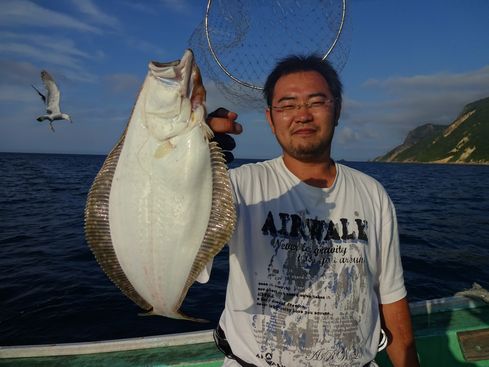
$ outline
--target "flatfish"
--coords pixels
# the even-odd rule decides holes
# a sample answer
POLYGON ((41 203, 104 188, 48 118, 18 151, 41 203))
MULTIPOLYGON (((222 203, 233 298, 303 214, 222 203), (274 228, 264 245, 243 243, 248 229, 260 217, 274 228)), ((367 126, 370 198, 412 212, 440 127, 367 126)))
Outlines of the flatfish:
POLYGON ((168 63, 150 62, 149 69, 132 111, 130 119, 121 137, 106 159, 95 179, 88 195, 85 211, 85 233, 86 239, 100 266, 123 293, 148 313, 172 318, 198 320, 181 313, 180 308, 190 287, 208 263, 225 245, 234 231, 236 216, 229 177, 223 154, 218 145, 211 141, 212 132, 205 121, 206 114, 204 105, 192 97, 198 93, 205 94, 199 70, 191 50, 186 50, 181 60, 168 63))
POLYGON ((475 282, 474 282, 472 286, 472 288, 468 289, 455 293, 455 296, 462 296, 471 298, 479 300, 481 300, 484 302, 489 304, 489 291, 481 286, 481 285, 475 282))

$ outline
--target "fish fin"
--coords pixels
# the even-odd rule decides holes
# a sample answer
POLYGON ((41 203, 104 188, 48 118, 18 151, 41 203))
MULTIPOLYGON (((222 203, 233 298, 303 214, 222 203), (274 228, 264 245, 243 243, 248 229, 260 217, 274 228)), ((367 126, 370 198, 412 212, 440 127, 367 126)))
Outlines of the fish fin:
POLYGON ((205 106, 201 105, 196 108, 195 109, 192 114, 192 126, 195 122, 199 122, 200 126, 203 131, 204 138, 205 138, 207 142, 211 140, 214 136, 214 133, 210 127, 205 121, 205 117, 206 113, 205 106))
POLYGON ((202 323, 208 323, 209 321, 205 319, 192 317, 185 314, 179 310, 178 309, 177 313, 179 317, 177 318, 184 320, 197 322, 202 323))
POLYGON ((175 313, 171 315, 162 315, 157 313, 152 310, 150 310, 150 311, 142 313, 138 313, 138 316, 144 317, 151 316, 160 316, 169 317, 174 319, 178 319, 203 323, 209 323, 209 321, 205 319, 192 317, 187 315, 180 311, 178 311, 175 313))
POLYGON ((208 123, 203 122, 201 125, 201 126, 203 130, 204 136, 207 141, 209 141, 214 137, 214 133, 211 128, 206 124, 208 123))
POLYGON ((161 316, 153 312, 153 310, 150 310, 146 312, 139 312, 137 315, 141 317, 154 316, 161 316))
POLYGON ((209 323, 210 321, 205 319, 199 318, 188 317, 184 317, 183 319, 182 317, 182 320, 191 321, 201 323, 209 323))
POLYGON ((209 145, 211 158, 213 181, 212 204, 210 216, 207 228, 201 245, 193 263, 179 301, 178 306, 182 303, 189 289, 201 273, 211 259, 215 257, 229 240, 234 232, 236 221, 236 212, 231 184, 224 155, 221 149, 217 143, 212 141, 209 145))
POLYGON ((113 246, 110 232, 109 215, 109 200, 112 181, 122 148, 127 129, 126 128, 119 141, 107 157, 102 167, 96 177, 88 193, 85 211, 85 236, 88 244, 98 263, 109 278, 123 293, 141 308, 145 310, 151 310, 152 306, 135 290, 125 274, 118 260, 113 246))

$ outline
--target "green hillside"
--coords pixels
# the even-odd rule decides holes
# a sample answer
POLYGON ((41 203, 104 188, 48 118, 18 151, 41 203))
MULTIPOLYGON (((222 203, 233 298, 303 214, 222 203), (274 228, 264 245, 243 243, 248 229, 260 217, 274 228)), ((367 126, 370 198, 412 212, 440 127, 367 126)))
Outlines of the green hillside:
POLYGON ((450 125, 446 126, 427 124, 419 127, 410 132, 404 143, 383 156, 376 158, 375 161, 394 162, 426 162, 449 163, 480 163, 489 164, 489 97, 466 105, 460 114, 450 125))

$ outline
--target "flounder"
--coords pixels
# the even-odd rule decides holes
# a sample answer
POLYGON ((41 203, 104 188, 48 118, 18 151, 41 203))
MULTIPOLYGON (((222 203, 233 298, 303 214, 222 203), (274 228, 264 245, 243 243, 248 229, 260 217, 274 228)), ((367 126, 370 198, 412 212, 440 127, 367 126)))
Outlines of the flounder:
POLYGON ((472 286, 472 288, 468 289, 455 293, 455 296, 462 296, 471 298, 479 300, 481 300, 484 302, 489 304, 489 291, 481 286, 481 285, 475 282, 474 282, 472 286))
POLYGON ((180 319, 195 319, 182 314, 180 307, 189 289, 210 260, 222 249, 234 231, 236 216, 229 177, 223 154, 217 143, 210 141, 213 135, 205 120, 205 106, 192 97, 197 93, 205 94, 200 74, 191 50, 186 50, 181 60, 168 63, 151 62, 128 123, 119 141, 107 157, 89 192, 85 210, 85 233, 87 241, 99 264, 111 280, 134 302, 149 313, 180 319))

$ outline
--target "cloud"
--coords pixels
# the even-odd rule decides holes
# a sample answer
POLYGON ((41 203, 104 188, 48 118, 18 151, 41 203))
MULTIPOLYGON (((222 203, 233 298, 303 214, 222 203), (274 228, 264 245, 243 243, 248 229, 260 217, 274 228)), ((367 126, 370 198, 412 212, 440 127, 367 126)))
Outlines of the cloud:
POLYGON ((18 83, 23 84, 28 84, 32 82, 33 78, 39 78, 39 69, 29 62, 20 62, 8 60, 0 59, 0 79, 2 84, 18 83))
POLYGON ((372 79, 367 80, 364 84, 365 87, 381 88, 395 94, 404 94, 409 91, 418 90, 426 91, 437 90, 445 90, 448 88, 459 90, 488 90, 489 86, 489 64, 477 70, 463 73, 439 73, 432 75, 419 75, 408 77, 401 77, 389 78, 384 80, 372 79))
MULTIPOLYGON (((189 0, 159 0, 159 5, 169 11, 179 13, 187 13, 195 11, 195 1, 190 2, 189 0)), ((128 0, 124 2, 124 6, 145 14, 153 16, 158 16, 158 12, 155 12, 155 2, 136 2, 128 0)), ((119 0, 120 3, 123 0, 119 0)))
POLYGON ((145 13, 145 15, 153 15, 155 14, 154 9, 155 8, 149 4, 151 3, 137 3, 131 0, 127 1, 124 1, 124 6, 132 9, 139 12, 145 13))
POLYGON ((40 108, 39 111, 42 111, 42 107, 43 103, 40 97, 36 97, 37 94, 28 83, 24 86, 12 84, 0 84, 0 102, 32 102, 36 99, 38 99, 40 108))
POLYGON ((349 127, 342 127, 344 128, 339 128, 337 132, 336 133, 336 139, 340 142, 338 143, 345 144, 351 142, 359 141, 360 139, 360 134, 349 127))
POLYGON ((146 53, 155 56, 153 57, 163 58, 167 52, 166 50, 162 49, 162 47, 154 44, 143 39, 138 39, 130 36, 126 38, 126 41, 129 47, 142 51, 146 53))
POLYGON ((7 51, 8 53, 22 55, 24 58, 32 60, 40 60, 43 64, 42 68, 49 68, 44 65, 56 65, 63 66, 69 69, 64 71, 64 72, 69 79, 78 80, 86 82, 94 82, 97 78, 83 69, 79 64, 78 60, 72 56, 59 54, 46 54, 41 50, 35 47, 29 45, 15 44, 0 44, 0 53, 7 51))
MULTIPOLYGON (((70 79, 88 82, 94 82, 97 78, 84 69, 82 65, 82 60, 91 60, 104 58, 99 53, 89 54, 76 47, 72 40, 62 37, 54 37, 52 38, 41 35, 33 34, 19 34, 8 32, 0 32, 0 54, 4 56, 4 59, 19 60, 16 63, 20 65, 25 65, 25 60, 30 60, 34 64, 39 64, 38 68, 49 68, 54 65, 56 68, 63 67, 63 73, 70 79)), ((19 71, 18 67, 14 66, 12 61, 8 61, 8 67, 19 71)))
POLYGON ((456 118, 466 104, 485 97, 489 97, 489 65, 479 69, 460 73, 439 73, 431 75, 417 75, 383 79, 370 79, 362 85, 369 93, 369 100, 357 100, 347 96, 340 123, 343 128, 338 130, 338 138, 345 144, 357 141, 360 137, 364 143, 369 141, 373 151, 378 150, 380 155, 382 147, 390 149, 402 142, 408 131, 425 123, 449 124, 456 118))
POLYGON ((360 99, 345 95, 342 113, 333 146, 334 155, 338 158, 367 160, 383 154, 403 142, 408 132, 416 127, 428 122, 447 125, 455 119, 467 103, 489 96, 489 65, 476 70, 472 70, 462 73, 440 73, 429 75, 418 75, 381 79, 371 79, 365 82, 362 86, 367 93, 367 97, 360 99))
POLYGON ((72 40, 64 37, 49 37, 32 33, 24 33, 24 34, 9 32, 0 32, 0 45, 10 44, 9 48, 3 46, 3 50, 7 51, 12 50, 19 53, 19 50, 15 50, 11 45, 25 45, 29 44, 43 52, 42 58, 51 54, 59 55, 60 54, 70 55, 78 58, 93 59, 93 55, 87 53, 77 48, 72 40))
POLYGON ((107 83, 110 90, 116 92, 136 92, 142 83, 141 78, 131 74, 112 74, 104 78, 107 83))
POLYGON ((192 8, 192 7, 187 1, 183 0, 160 0, 160 3, 164 6, 171 9, 173 11, 181 13, 187 12, 193 9, 192 8))
POLYGON ((31 1, 25 0, 3 0, 1 4, 0 23, 3 26, 10 26, 21 27, 25 26, 47 28, 67 28, 83 32, 100 33, 99 29, 88 24, 84 23, 73 17, 42 7, 31 1))
POLYGON ((440 73, 432 75, 419 75, 408 77, 389 78, 384 80, 376 80, 372 79, 365 82, 364 86, 373 92, 382 94, 383 101, 370 104, 372 117, 379 122, 387 122, 399 124, 404 123, 410 126, 416 126, 424 122, 449 123, 455 119, 465 104, 489 95, 489 65, 476 70, 459 73, 440 73), (378 112, 374 113, 377 108, 378 112))
POLYGON ((118 19, 113 16, 109 15, 105 13, 99 8, 95 4, 92 0, 76 0, 72 2, 82 13, 88 16, 90 20, 94 22, 117 30, 121 29, 121 25, 118 19))

